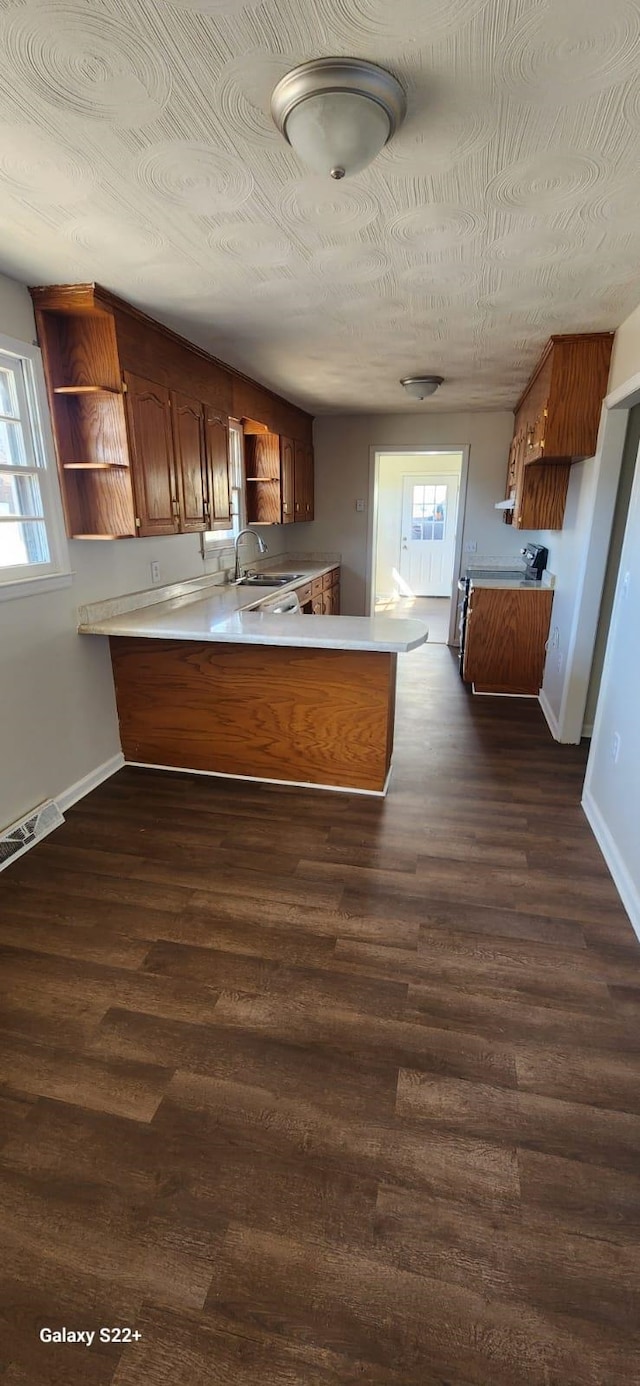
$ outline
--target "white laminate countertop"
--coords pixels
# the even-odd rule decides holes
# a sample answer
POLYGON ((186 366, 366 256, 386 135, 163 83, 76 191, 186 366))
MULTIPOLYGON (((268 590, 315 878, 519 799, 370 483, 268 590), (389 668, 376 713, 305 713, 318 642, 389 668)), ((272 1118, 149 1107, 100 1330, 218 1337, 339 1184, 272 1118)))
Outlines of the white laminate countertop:
MULTIPOLYGON (((428 626, 420 620, 380 616, 362 617, 285 614, 279 615, 253 608, 257 602, 278 592, 292 590, 337 565, 331 564, 303 564, 298 561, 295 566, 304 576, 284 587, 269 586, 267 573, 264 587, 209 586, 205 591, 192 591, 167 600, 110 615, 106 614, 109 602, 100 603, 100 615, 85 610, 79 633, 127 637, 256 644, 277 646, 408 653, 428 639, 428 626)), ((122 605, 121 600, 116 598, 114 605, 122 605)))

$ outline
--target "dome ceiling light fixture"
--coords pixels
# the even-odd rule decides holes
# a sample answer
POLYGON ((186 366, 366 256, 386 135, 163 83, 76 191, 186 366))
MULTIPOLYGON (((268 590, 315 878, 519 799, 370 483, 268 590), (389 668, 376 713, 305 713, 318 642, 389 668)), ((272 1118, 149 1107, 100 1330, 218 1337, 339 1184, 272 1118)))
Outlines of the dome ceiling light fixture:
POLYGON ((276 126, 301 159, 313 172, 336 179, 352 176, 366 167, 380 152, 401 124, 406 112, 406 96, 396 77, 374 63, 354 58, 323 58, 305 63, 288 72, 275 87, 271 100, 271 112, 276 126))
POLYGON ((417 400, 422 400, 434 394, 438 388, 443 382, 444 378, 438 375, 425 375, 421 376, 414 376, 403 378, 400 382, 410 397, 417 400))

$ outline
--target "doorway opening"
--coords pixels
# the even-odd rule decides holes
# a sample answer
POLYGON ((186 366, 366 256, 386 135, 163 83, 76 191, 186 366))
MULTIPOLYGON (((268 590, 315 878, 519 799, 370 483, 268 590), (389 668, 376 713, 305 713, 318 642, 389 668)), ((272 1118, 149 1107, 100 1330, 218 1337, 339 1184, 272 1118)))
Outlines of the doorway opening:
POLYGON ((372 564, 372 608, 377 614, 420 617, 429 625, 429 642, 450 643, 455 619, 454 587, 459 565, 458 520, 465 453, 460 450, 377 451, 376 456, 375 505, 372 564))

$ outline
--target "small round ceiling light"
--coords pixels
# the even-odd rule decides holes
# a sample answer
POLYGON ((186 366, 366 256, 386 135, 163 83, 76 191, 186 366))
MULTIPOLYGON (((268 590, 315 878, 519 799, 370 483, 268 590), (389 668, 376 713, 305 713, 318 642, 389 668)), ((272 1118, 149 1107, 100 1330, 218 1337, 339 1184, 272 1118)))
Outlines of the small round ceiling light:
POLYGON ((418 400, 422 400, 434 394, 438 388, 443 382, 443 377, 436 375, 425 375, 403 378, 400 382, 409 396, 414 399, 418 400))
POLYGON ((406 110, 405 93, 397 79, 384 69, 367 61, 349 58, 324 58, 303 64, 291 70, 277 85, 272 93, 271 110, 275 124, 304 163, 316 173, 338 179, 351 176, 361 171, 376 157, 401 124, 406 110))

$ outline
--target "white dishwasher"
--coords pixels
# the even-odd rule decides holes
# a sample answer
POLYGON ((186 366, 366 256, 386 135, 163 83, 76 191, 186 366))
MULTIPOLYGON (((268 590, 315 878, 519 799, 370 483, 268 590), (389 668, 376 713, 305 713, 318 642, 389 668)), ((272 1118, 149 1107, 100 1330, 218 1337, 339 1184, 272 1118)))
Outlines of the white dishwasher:
POLYGON ((268 612, 271 614, 300 614, 301 610, 297 594, 295 591, 279 592, 271 597, 265 599, 256 609, 263 612, 268 612))

